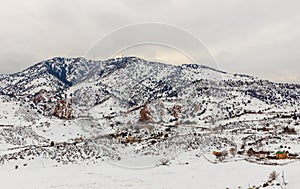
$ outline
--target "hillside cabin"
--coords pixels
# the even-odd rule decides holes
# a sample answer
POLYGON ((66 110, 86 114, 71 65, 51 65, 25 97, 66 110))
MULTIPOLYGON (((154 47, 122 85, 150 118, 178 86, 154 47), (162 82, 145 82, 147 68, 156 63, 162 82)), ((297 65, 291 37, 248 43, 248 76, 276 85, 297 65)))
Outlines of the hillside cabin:
POLYGON ((276 154, 276 158, 279 159, 286 159, 288 157, 288 153, 285 151, 277 151, 276 154))

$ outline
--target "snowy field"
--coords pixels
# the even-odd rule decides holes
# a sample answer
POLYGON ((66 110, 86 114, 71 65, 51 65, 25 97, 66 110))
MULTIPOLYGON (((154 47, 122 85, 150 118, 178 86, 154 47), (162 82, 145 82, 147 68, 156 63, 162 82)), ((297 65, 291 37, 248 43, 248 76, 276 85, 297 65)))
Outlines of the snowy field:
POLYGON ((29 189, 50 188, 82 189, 91 188, 134 188, 138 189, 145 188, 162 188, 166 189, 173 188, 208 188, 212 189, 229 188, 248 188, 261 185, 267 181, 271 172, 276 171, 279 175, 274 183, 283 183, 282 174, 283 172, 286 186, 269 186, 264 188, 288 188, 295 189, 300 188, 300 162, 293 163, 283 166, 273 166, 259 165, 242 161, 214 164, 210 163, 202 157, 198 159, 191 154, 187 155, 181 154, 176 160, 173 160, 169 166, 158 166, 146 169, 135 169, 125 168, 106 162, 100 162, 93 164, 86 162, 75 164, 62 165, 57 163, 43 160, 35 160, 27 162, 26 167, 20 160, 0 166, 1 188, 19 189, 23 188, 29 189))

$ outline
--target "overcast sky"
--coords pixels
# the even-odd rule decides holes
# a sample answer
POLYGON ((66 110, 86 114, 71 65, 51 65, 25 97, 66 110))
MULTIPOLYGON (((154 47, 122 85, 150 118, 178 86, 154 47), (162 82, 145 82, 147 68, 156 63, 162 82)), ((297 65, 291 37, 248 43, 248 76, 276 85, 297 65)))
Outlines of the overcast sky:
MULTIPOLYGON (((89 47, 97 40, 110 32, 127 25, 146 22, 161 22, 177 26, 190 32, 203 41, 216 59, 221 69, 230 72, 244 73, 275 81, 300 83, 300 0, 285 1, 279 0, 223 0, 200 0, 190 1, 168 0, 161 1, 157 0, 146 1, 134 0, 103 1, 99 0, 28 0, 24 1, 14 0, 1 0, 0 13, 0 73, 10 73, 19 71, 42 60, 58 56, 76 57, 83 56, 89 47)), ((157 59, 163 59, 162 55, 156 52, 157 59)))

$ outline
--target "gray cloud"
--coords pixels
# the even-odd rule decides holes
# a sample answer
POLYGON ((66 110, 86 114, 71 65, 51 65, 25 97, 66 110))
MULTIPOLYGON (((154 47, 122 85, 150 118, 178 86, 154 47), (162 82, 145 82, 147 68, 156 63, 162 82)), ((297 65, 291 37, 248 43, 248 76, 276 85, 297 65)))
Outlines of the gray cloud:
MULTIPOLYGON (((194 34, 204 42, 217 59, 221 69, 230 72, 239 72, 277 81, 288 82, 300 82, 299 69, 300 71, 300 57, 298 52, 300 39, 300 14, 298 10, 300 5, 300 1, 263 0, 265 1, 255 0, 251 1, 237 0, 220 1, 216 0, 206 1, 180 1, 172 0, 160 1, 156 0, 152 1, 128 0, 105 1, 89 0, 85 1, 73 0, 60 1, 56 0, 30 0, 26 1, 4 0, 0 9, 0 21, 1 25, 0 36, 0 73, 10 73, 19 71, 41 60, 57 56, 65 56, 72 57, 83 56, 86 51, 97 39, 114 30, 125 25, 144 22, 160 22, 172 24, 184 28, 194 34)), ((143 54, 147 57, 154 56, 158 59, 167 57, 165 52, 145 52, 139 49, 138 54, 143 54)), ((181 47, 193 53, 201 52, 196 47, 190 46, 182 38, 181 47)), ((117 39, 108 45, 118 45, 121 40, 117 39)), ((124 39, 123 43, 129 42, 124 39)))

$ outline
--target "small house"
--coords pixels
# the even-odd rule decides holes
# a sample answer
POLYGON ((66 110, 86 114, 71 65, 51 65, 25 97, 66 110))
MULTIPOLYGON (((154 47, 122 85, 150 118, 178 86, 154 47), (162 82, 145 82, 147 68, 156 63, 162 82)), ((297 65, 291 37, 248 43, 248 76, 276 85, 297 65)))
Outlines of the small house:
POLYGON ((288 155, 286 151, 277 151, 276 154, 276 158, 279 159, 285 159, 289 156, 288 155))

